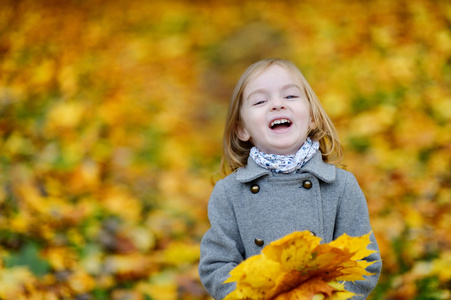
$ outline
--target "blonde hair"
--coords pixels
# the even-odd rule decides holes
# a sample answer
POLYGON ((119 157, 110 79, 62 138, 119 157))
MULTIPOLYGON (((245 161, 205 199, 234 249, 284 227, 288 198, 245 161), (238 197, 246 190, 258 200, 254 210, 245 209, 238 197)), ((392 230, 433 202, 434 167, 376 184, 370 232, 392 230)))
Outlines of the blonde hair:
POLYGON ((250 150, 253 146, 249 140, 245 142, 239 139, 237 133, 237 129, 241 122, 240 110, 243 102, 243 92, 250 82, 258 76, 270 66, 276 64, 285 68, 303 88, 309 103, 311 117, 316 124, 315 128, 309 129, 308 136, 313 140, 318 140, 323 161, 336 165, 341 163, 343 155, 342 146, 339 141, 338 135, 335 127, 322 106, 318 98, 298 68, 291 62, 287 60, 273 58, 269 58, 255 63, 248 67, 239 80, 235 88, 229 107, 223 138, 223 153, 220 166, 220 172, 222 176, 226 176, 237 169, 246 165, 250 150))

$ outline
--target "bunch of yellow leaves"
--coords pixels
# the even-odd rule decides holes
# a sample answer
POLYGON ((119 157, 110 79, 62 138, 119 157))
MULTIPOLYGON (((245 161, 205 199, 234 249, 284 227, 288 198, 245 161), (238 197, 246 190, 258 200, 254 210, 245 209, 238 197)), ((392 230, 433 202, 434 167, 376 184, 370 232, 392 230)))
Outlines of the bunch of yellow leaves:
POLYGON ((230 272, 231 277, 224 282, 237 282, 237 288, 227 296, 224 300, 243 299, 271 299, 282 300, 307 299, 311 300, 330 299, 349 299, 355 294, 344 289, 344 285, 337 281, 346 281, 365 280, 364 275, 372 275, 364 269, 373 263, 361 260, 376 251, 366 249, 370 242, 370 233, 361 237, 351 237, 344 234, 337 239, 327 244, 320 244, 321 238, 313 236, 307 230, 290 234, 270 244, 263 249, 261 254, 250 257, 241 263, 230 272))

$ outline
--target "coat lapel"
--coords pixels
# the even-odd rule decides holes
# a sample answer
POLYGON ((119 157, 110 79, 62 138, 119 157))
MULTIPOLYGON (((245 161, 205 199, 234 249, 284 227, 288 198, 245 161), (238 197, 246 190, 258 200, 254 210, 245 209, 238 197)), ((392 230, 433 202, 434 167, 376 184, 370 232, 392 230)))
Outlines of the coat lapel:
POLYGON ((304 167, 299 170, 299 173, 309 173, 313 175, 324 182, 329 183, 333 182, 336 177, 336 166, 323 162, 322 157, 322 153, 318 151, 312 158, 311 160, 306 163, 304 167))

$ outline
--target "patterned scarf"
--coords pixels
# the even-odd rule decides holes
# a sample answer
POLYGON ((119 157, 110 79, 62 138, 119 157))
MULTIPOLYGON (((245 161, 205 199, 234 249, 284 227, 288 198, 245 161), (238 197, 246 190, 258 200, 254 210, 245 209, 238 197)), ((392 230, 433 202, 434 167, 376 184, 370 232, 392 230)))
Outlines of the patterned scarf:
POLYGON ((250 150, 250 155, 255 162, 260 166, 267 169, 277 173, 293 173, 301 168, 312 158, 319 148, 319 141, 312 141, 308 136, 305 142, 295 155, 287 155, 267 154, 262 152, 255 147, 250 150))

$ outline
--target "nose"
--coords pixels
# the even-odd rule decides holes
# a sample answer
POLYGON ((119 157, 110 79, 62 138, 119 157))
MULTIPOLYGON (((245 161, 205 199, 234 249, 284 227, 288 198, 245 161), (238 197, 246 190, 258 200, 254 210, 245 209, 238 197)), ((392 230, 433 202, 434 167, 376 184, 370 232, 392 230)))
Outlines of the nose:
POLYGON ((271 101, 271 111, 278 111, 286 108, 283 102, 280 98, 276 97, 278 98, 273 99, 273 101, 271 101))

